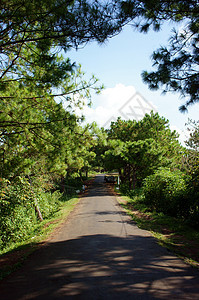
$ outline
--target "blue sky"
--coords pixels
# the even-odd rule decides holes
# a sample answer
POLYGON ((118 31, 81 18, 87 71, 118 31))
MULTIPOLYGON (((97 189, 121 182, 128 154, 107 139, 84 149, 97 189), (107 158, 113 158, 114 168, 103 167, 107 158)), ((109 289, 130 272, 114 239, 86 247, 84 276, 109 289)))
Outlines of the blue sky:
POLYGON ((152 63, 151 58, 152 52, 162 46, 167 45, 171 30, 175 25, 168 23, 163 26, 161 31, 157 32, 151 31, 147 34, 143 34, 136 31, 130 26, 126 26, 120 34, 110 39, 104 45, 99 45, 95 42, 90 43, 83 48, 77 51, 73 50, 67 53, 71 60, 81 64, 83 69, 88 77, 93 74, 105 85, 105 89, 100 96, 94 95, 92 100, 93 104, 92 108, 86 108, 82 111, 88 122, 96 121, 101 127, 113 116, 117 116, 119 110, 135 93, 139 93, 145 99, 154 106, 160 115, 168 119, 170 122, 171 129, 176 129, 181 135, 181 141, 185 140, 185 124, 189 118, 198 120, 199 106, 198 104, 191 107, 188 113, 184 114, 179 112, 179 106, 183 103, 183 99, 180 99, 179 95, 170 93, 163 95, 161 90, 155 92, 149 90, 147 85, 142 82, 141 73, 144 69, 148 71, 152 70, 152 63))

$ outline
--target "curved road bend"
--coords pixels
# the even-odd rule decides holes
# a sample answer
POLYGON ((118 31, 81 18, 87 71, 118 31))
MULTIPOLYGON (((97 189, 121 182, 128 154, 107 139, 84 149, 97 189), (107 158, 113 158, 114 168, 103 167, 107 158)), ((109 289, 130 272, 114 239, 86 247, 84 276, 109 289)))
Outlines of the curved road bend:
POLYGON ((10 299, 14 300, 19 299, 102 299, 172 299, 199 299, 199 271, 188 266, 165 249, 158 245, 149 232, 137 228, 127 215, 120 209, 114 196, 110 195, 106 186, 103 182, 103 175, 98 175, 87 196, 83 197, 62 227, 46 245, 31 255, 22 268, 3 281, 0 286, 0 299, 5 300, 10 299))

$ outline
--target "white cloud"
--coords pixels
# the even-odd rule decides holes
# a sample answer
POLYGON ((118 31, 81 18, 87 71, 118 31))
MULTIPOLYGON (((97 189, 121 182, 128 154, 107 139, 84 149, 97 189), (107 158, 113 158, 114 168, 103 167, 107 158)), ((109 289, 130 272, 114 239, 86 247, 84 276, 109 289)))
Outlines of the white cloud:
POLYGON ((137 92, 133 86, 126 86, 120 83, 116 85, 112 88, 106 88, 102 93, 99 99, 100 99, 100 104, 108 109, 113 110, 118 110, 131 96, 137 92))
POLYGON ((91 107, 86 107, 86 106, 82 109, 84 110, 77 109, 76 112, 78 116, 84 115, 83 116, 85 117, 86 123, 91 123, 95 121, 100 127, 103 126, 104 122, 109 118, 109 110, 107 110, 107 108, 100 106, 96 107, 95 109, 91 107))
POLYGON ((140 94, 136 93, 136 89, 132 86, 126 86, 120 83, 115 86, 116 87, 104 89, 101 94, 102 95, 96 96, 92 107, 85 106, 82 110, 77 109, 76 112, 79 115, 84 115, 88 124, 94 121, 100 126, 108 127, 110 125, 110 121, 116 120, 120 115, 124 119, 138 119, 144 117, 145 113, 151 110, 157 111, 153 104, 145 100, 140 94))

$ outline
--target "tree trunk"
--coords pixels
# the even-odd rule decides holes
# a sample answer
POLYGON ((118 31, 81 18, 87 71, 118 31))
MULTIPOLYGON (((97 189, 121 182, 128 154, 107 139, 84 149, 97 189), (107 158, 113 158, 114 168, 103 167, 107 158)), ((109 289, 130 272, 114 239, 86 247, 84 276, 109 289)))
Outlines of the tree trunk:
POLYGON ((124 183, 124 170, 123 173, 121 169, 118 170, 119 173, 120 183, 124 183))
POLYGON ((137 188, 136 187, 137 180, 136 175, 136 169, 133 169, 133 189, 137 188))
POLYGON ((42 213, 41 213, 37 200, 35 196, 34 198, 35 206, 35 210, 37 214, 39 219, 41 220, 39 221, 43 221, 42 213))
POLYGON ((60 182, 60 189, 62 193, 65 193, 65 179, 62 175, 60 182))
POLYGON ((128 168, 128 177, 129 185, 129 189, 130 191, 132 187, 132 183, 131 172, 131 166, 129 163, 128 168))

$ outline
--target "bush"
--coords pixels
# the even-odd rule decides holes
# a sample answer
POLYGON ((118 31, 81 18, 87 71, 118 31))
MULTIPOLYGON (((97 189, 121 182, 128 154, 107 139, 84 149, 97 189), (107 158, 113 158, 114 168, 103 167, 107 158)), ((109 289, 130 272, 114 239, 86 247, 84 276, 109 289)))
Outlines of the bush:
POLYGON ((185 202, 190 205, 189 206, 188 210, 185 211, 189 213, 186 215, 187 222, 194 227, 198 229, 199 229, 199 192, 198 185, 194 185, 194 183, 191 179, 188 184, 188 188, 187 193, 183 196, 185 197, 187 201, 185 202))
POLYGON ((36 227, 39 222, 38 217, 35 211, 35 200, 36 198, 41 212, 44 219, 51 217, 56 211, 58 211, 62 203, 60 199, 63 195, 57 191, 53 192, 55 193, 47 192, 37 186, 31 186, 27 178, 18 177, 12 183, 8 180, 4 179, 0 179, 0 245, 0 249, 3 249, 11 244, 16 242, 20 242, 28 238, 33 235, 36 227))
POLYGON ((62 194, 58 191, 53 192, 55 193, 47 192, 42 192, 38 193, 38 199, 37 197, 38 202, 43 218, 48 218, 52 216, 55 212, 59 210, 60 206, 60 199, 62 196, 62 194))
POLYGON ((120 186, 120 192, 125 195, 129 196, 129 191, 130 193, 129 188, 129 184, 125 183, 122 183, 120 186))
POLYGON ((159 212, 163 212, 172 216, 183 216, 188 215, 190 210, 188 201, 187 197, 188 193, 188 185, 187 183, 189 178, 182 173, 182 172, 178 170, 172 171, 167 168, 159 168, 154 174, 147 177, 144 181, 143 187, 143 191, 145 199, 145 203, 149 205, 153 209, 159 212))
POLYGON ((0 221, 1 243, 1 247, 3 247, 7 244, 11 242, 16 242, 20 241, 24 239, 29 235, 32 230, 32 225, 36 220, 36 218, 34 210, 34 206, 30 189, 27 182, 22 182, 21 178, 18 178, 14 184, 5 179, 1 179, 0 209, 0 221))
POLYGON ((144 179, 142 187, 137 189, 129 190, 129 185, 124 183, 120 187, 120 191, 125 195, 129 196, 133 201, 137 203, 142 204, 150 210, 160 212, 171 216, 180 218, 189 225, 199 229, 199 188, 198 181, 196 184, 195 178, 182 172, 178 170, 171 171, 169 168, 159 168, 154 174, 149 176, 144 179))

